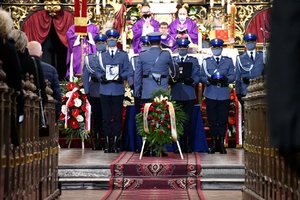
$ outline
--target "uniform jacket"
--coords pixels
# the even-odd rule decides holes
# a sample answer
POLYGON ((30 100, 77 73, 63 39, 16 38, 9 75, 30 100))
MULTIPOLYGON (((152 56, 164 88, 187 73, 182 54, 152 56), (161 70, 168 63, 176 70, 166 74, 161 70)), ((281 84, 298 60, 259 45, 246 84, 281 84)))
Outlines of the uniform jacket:
MULTIPOLYGON (((111 56, 108 50, 102 53, 101 54, 103 66, 103 67, 104 68, 100 67, 100 77, 105 77, 105 70, 107 65, 119 65, 119 77, 123 79, 124 80, 128 80, 129 70, 131 68, 129 60, 128 55, 125 51, 118 49, 115 53, 113 59, 111 56)), ((100 94, 105 95, 111 95, 113 96, 124 95, 125 91, 125 88, 123 82, 122 83, 118 83, 114 82, 104 83, 100 81, 100 94)))
MULTIPOLYGON (((200 67, 197 58, 191 56, 187 56, 184 62, 192 62, 193 64, 191 77, 194 81, 193 85, 187 85, 183 83, 177 83, 172 86, 171 92, 171 96, 173 100, 185 101, 186 100, 192 100, 196 98, 195 90, 194 85, 198 83, 200 79, 200 67)), ((174 57, 174 59, 175 62, 181 62, 179 56, 174 57)), ((178 66, 179 65, 175 66, 178 67, 178 66)), ((177 72, 179 71, 177 70, 176 70, 177 72)))
POLYGON ((83 83, 84 89, 86 94, 90 95, 92 97, 100 97, 100 69, 101 71, 100 66, 98 54, 89 54, 85 59, 85 63, 83 69, 83 83))
POLYGON ((166 90, 168 89, 168 83, 169 69, 174 70, 173 60, 168 50, 161 50, 160 47, 155 46, 140 54, 139 59, 137 65, 135 69, 134 88, 138 91, 142 91, 141 99, 149 99, 152 97, 152 93, 156 90, 160 88, 166 90), (161 78, 161 83, 160 85, 151 77, 152 73, 160 74, 167 78, 161 78), (146 79, 145 76, 150 76, 146 79))
POLYGON ((225 75, 228 79, 228 83, 231 83, 235 81, 235 67, 234 67, 232 59, 226 56, 222 56, 218 65, 214 57, 209 57, 203 60, 203 62, 202 66, 200 70, 200 81, 206 85, 205 89, 204 90, 204 96, 210 99, 217 100, 226 100, 230 98, 230 91, 229 87, 219 87, 215 85, 210 84, 208 80, 208 76, 205 71, 204 69, 204 65, 206 65, 207 71, 210 75, 215 74, 213 73, 218 72, 221 74, 225 75))
POLYGON ((241 95, 243 96, 247 94, 247 88, 249 84, 243 82, 242 78, 252 79, 260 76, 263 72, 264 67, 263 58, 263 53, 261 52, 256 52, 254 59, 254 61, 253 62, 247 53, 246 51, 245 53, 240 56, 236 63, 236 81, 235 83, 236 93, 241 95))

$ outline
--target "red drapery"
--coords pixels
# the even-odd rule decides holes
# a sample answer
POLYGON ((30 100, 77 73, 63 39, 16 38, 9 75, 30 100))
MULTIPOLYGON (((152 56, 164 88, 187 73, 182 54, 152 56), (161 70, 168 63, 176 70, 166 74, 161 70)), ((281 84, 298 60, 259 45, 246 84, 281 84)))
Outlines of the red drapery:
POLYGON ((38 43, 43 43, 47 37, 49 33, 52 23, 53 22, 56 32, 59 38, 63 44, 67 47, 68 47, 68 41, 67 43, 66 33, 70 26, 74 24, 74 19, 73 15, 69 12, 65 11, 58 12, 56 16, 52 17, 48 15, 47 11, 43 10, 36 12, 29 17, 24 23, 22 27, 22 31, 24 31, 28 37, 29 41, 33 41, 34 40, 40 42, 38 43))
MULTIPOLYGON (((247 27, 246 32, 247 33, 252 33, 256 34, 258 38, 257 41, 257 42, 262 43, 264 40, 263 32, 261 29, 262 27, 265 31, 269 31, 270 29, 269 23, 270 13, 270 8, 258 12, 253 18, 252 18, 247 27)), ((269 36, 269 32, 266 32, 266 38, 268 41, 270 34, 269 36)))

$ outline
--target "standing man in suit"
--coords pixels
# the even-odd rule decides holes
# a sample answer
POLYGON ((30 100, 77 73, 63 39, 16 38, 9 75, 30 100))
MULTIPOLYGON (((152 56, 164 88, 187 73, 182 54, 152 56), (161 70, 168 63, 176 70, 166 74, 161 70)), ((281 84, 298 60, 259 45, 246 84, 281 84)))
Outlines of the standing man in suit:
POLYGON ((187 119, 184 124, 184 133, 180 140, 180 145, 183 151, 188 153, 192 152, 192 127, 191 123, 193 114, 193 110, 194 102, 196 98, 195 90, 194 86, 199 82, 200 78, 200 67, 197 58, 187 55, 188 50, 189 40, 185 39, 178 39, 177 42, 179 55, 174 57, 174 61, 177 63, 176 68, 176 73, 177 75, 175 79, 173 79, 171 90, 171 98, 177 102, 182 108, 187 117, 187 119))
MULTIPOLYGON (((161 39, 161 32, 154 32, 149 34, 148 35, 150 45, 150 49, 140 54, 138 62, 135 70, 134 87, 137 91, 141 91, 141 104, 149 102, 152 95, 155 91, 159 89, 168 90, 168 82, 170 70, 174 72, 174 67, 172 58, 168 50, 162 50, 160 45, 161 39)), ((150 149, 146 149, 145 155, 155 155, 150 149)))
POLYGON ((205 59, 203 61, 202 67, 200 71, 200 81, 205 84, 204 95, 206 98, 206 106, 207 116, 212 137, 212 146, 209 150, 209 153, 214 153, 219 145, 220 153, 225 155, 227 152, 224 147, 224 139, 226 131, 226 125, 228 120, 230 100, 230 90, 228 86, 230 82, 231 83, 235 81, 235 68, 232 59, 228 57, 222 55, 223 45, 224 41, 220 39, 214 39, 210 41, 213 56, 205 59))
POLYGON ((124 81, 128 79, 128 73, 131 66, 129 61, 128 54, 124 51, 117 48, 117 41, 120 35, 118 31, 114 29, 111 29, 107 31, 106 30, 107 42, 108 47, 106 51, 99 54, 100 70, 100 93, 101 103, 103 118, 103 130, 105 138, 105 146, 104 153, 112 152, 116 153, 120 151, 117 145, 118 139, 121 133, 122 112, 124 95, 125 92, 124 81), (111 147, 110 143, 110 138, 113 142, 111 147))
POLYGON ((92 124, 92 132, 96 137, 94 143, 92 135, 92 150, 101 150, 100 143, 100 134, 102 127, 102 111, 101 107, 100 88, 100 81, 97 77, 96 71, 100 69, 99 54, 106 51, 106 44, 107 36, 104 34, 99 34, 95 36, 94 40, 96 44, 97 54, 90 54, 85 57, 85 62, 83 70, 83 84, 85 92, 91 105, 91 109, 92 115, 91 114, 92 124))
POLYGON ((135 53, 140 53, 141 51, 141 38, 142 36, 146 36, 147 34, 155 31, 159 31, 159 22, 154 19, 153 18, 150 9, 149 5, 144 5, 141 9, 142 14, 142 18, 135 23, 132 29, 133 33, 133 39, 132 44, 134 52, 135 53))
POLYGON ((257 37, 255 34, 249 33, 244 36, 245 45, 246 47, 246 51, 241 55, 237 57, 236 68, 236 81, 235 83, 236 93, 240 102, 243 106, 243 102, 242 97, 246 96, 247 92, 247 88, 251 79, 261 76, 263 72, 264 68, 263 57, 263 53, 261 52, 256 51, 256 43, 257 37))

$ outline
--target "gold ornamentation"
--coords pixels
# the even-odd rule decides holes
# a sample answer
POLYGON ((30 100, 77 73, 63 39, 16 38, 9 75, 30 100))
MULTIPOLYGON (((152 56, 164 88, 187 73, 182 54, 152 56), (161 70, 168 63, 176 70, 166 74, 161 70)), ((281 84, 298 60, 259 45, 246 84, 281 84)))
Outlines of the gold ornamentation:
POLYGON ((48 12, 50 16, 55 16, 57 12, 61 10, 60 2, 61 4, 60 0, 48 0, 50 1, 45 1, 45 4, 44 9, 48 12))

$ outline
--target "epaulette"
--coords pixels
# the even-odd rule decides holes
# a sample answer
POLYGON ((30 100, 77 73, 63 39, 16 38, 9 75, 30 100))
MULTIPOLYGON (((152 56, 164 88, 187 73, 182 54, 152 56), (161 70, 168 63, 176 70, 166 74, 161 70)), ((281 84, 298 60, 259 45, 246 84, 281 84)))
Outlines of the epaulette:
POLYGON ((228 59, 232 59, 230 57, 226 56, 222 56, 222 58, 228 59))

